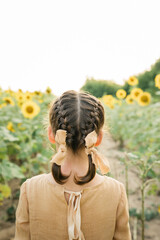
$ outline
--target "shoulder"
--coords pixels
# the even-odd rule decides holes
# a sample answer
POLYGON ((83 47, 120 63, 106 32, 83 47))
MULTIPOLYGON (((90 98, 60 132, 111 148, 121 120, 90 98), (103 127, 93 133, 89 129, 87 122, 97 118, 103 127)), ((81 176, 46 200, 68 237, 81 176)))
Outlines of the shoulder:
POLYGON ((31 181, 29 182, 33 181, 31 182, 38 181, 39 181, 43 179, 47 176, 47 173, 42 173, 44 174, 40 174, 27 179, 26 181, 31 181))
POLYGON ((46 179, 47 174, 45 173, 41 174, 40 174, 27 179, 26 182, 28 183, 32 183, 37 182, 35 183, 43 181, 46 179))
POLYGON ((114 178, 108 176, 104 176, 105 178, 105 182, 110 185, 115 187, 120 188, 124 186, 124 184, 123 183, 119 181, 114 178))
POLYGON ((21 186, 22 189, 24 189, 25 187, 26 191, 33 189, 31 190, 34 190, 40 187, 41 186, 45 186, 46 180, 48 174, 44 173, 45 174, 40 174, 27 179, 21 186))
POLYGON ((125 187, 123 183, 111 177, 107 176, 105 176, 105 186, 108 191, 109 192, 114 195, 118 197, 119 198, 121 198, 121 196, 123 193, 124 191, 125 193, 125 187))

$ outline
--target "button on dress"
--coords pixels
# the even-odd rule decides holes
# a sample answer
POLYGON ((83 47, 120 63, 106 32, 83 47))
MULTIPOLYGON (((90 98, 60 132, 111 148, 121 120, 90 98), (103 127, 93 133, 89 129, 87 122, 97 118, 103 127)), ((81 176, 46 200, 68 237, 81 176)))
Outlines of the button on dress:
POLYGON ((70 240, 74 239, 83 240, 131 240, 131 236, 129 222, 128 203, 124 185, 118 181, 108 176, 103 176, 103 181, 97 185, 85 188, 79 192, 75 192, 65 189, 63 185, 54 184, 53 178, 51 173, 46 174, 41 174, 26 180, 21 186, 20 196, 18 206, 16 212, 16 223, 15 240, 70 240), (64 191, 70 194, 68 203, 67 203, 64 195, 64 191))

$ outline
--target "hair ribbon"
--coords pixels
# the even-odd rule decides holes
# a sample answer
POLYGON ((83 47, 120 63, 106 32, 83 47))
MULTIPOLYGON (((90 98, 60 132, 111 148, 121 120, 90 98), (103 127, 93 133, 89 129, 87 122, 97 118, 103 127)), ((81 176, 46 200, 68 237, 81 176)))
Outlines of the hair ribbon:
POLYGON ((110 166, 108 160, 94 148, 94 146, 97 141, 97 134, 94 129, 94 131, 93 131, 86 136, 85 140, 85 144, 86 148, 85 151, 87 155, 91 154, 94 165, 95 163, 96 168, 98 168, 98 166, 102 174, 105 174, 109 172, 110 170, 110 166))
POLYGON ((53 156, 51 161, 49 162, 53 163, 53 162, 57 164, 57 165, 61 165, 66 155, 66 149, 67 151, 66 144, 66 139, 67 131, 60 129, 56 131, 56 133, 55 140, 58 145, 59 145, 58 150, 58 152, 53 156))
MULTIPOLYGON (((94 146, 97 141, 97 133, 94 131, 93 131, 87 135, 85 139, 85 147, 86 145, 85 151, 87 155, 91 154, 94 165, 95 163, 96 168, 100 167, 99 168, 102 174, 105 174, 109 172, 110 170, 110 166, 108 160, 95 149, 94 146)), ((57 164, 57 165, 61 165, 65 158, 67 149, 66 145, 66 141, 67 131, 60 129, 56 131, 55 142, 59 145, 58 150, 58 152, 53 156, 51 161, 49 162, 53 163, 53 162, 57 164)))

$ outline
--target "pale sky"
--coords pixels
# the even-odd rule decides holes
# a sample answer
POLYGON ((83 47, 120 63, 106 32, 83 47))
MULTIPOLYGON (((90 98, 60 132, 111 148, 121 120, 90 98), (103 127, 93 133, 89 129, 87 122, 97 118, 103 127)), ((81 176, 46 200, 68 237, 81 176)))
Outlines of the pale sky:
POLYGON ((59 95, 68 90, 73 89, 78 90, 84 83, 87 77, 92 78, 106 80, 112 80, 123 85, 123 81, 128 79, 130 75, 135 75, 149 68, 160 56, 160 0, 94 0, 60 0, 54 1, 42 0, 2 0, 0 3, 0 86, 4 89, 10 88, 14 90, 22 89, 31 91, 38 90, 45 91, 48 85, 52 89, 54 94, 59 95))

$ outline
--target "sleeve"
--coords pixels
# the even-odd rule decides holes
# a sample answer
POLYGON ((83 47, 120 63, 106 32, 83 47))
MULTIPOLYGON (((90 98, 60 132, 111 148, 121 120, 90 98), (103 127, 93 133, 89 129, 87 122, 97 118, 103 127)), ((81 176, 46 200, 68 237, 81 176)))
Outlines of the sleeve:
POLYGON ((25 182, 21 185, 20 192, 20 196, 16 212, 16 221, 15 236, 14 240, 29 240, 31 239, 30 235, 29 218, 29 213, 27 197, 26 192, 26 182, 25 182))
POLYGON ((118 205, 116 218, 116 222, 114 235, 113 240, 131 240, 131 235, 129 223, 129 219, 128 202, 127 197, 124 185, 121 182, 121 194, 120 201, 118 205))

